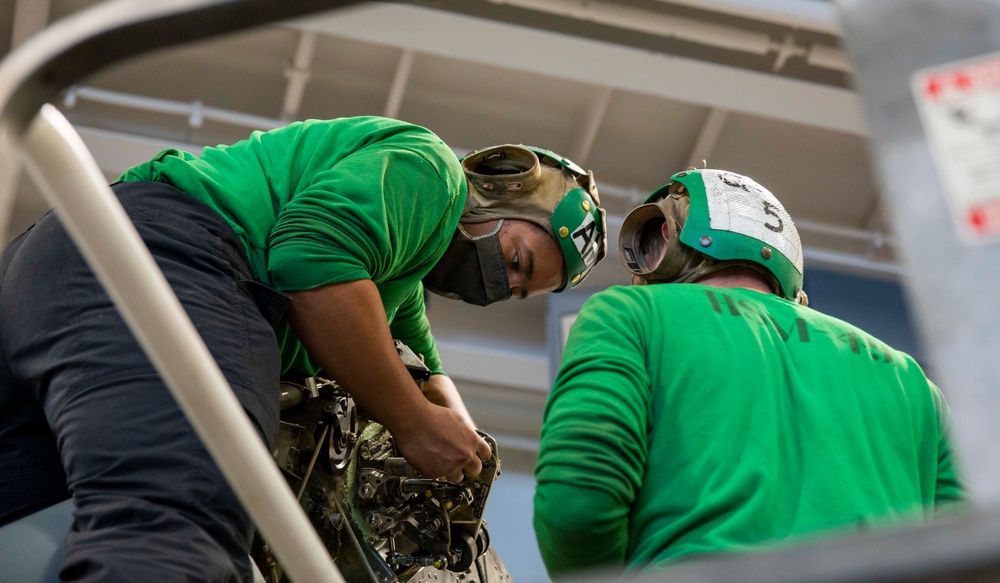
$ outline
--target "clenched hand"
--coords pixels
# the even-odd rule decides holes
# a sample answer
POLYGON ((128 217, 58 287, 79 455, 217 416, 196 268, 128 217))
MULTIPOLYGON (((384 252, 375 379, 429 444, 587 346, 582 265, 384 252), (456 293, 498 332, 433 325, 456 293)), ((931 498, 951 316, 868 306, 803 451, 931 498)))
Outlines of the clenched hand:
POLYGON ((460 413, 450 408, 436 405, 428 401, 420 411, 414 411, 407 422, 390 429, 396 444, 405 459, 422 475, 432 478, 443 478, 454 483, 460 483, 465 476, 476 476, 482 471, 482 464, 491 458, 492 451, 488 443, 473 430, 460 413))

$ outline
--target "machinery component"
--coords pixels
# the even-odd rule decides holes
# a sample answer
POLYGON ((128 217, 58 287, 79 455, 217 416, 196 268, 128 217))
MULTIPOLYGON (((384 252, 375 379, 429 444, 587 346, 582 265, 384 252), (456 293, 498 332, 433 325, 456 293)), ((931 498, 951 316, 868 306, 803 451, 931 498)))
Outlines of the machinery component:
POLYGON ((367 425, 359 440, 357 455, 348 471, 345 496, 352 513, 350 519, 368 543, 386 557, 386 562, 395 567, 403 580, 413 575, 416 567, 431 566, 457 572, 465 572, 488 548, 488 537, 485 533, 482 516, 493 481, 499 474, 495 440, 489 435, 480 433, 495 452, 478 476, 467 478, 460 484, 420 477, 397 452, 390 434, 378 424, 367 425))
POLYGON ((407 346, 399 340, 395 340, 395 345, 402 361, 418 385, 422 385, 422 382, 428 380, 431 375, 431 371, 425 364, 423 358, 415 353, 407 346))
MULTIPOLYGON (((282 413, 273 457, 346 580, 370 583, 404 583, 412 580, 459 581, 467 577, 482 581, 510 580, 505 568, 489 547, 489 539, 483 517, 486 501, 500 468, 496 442, 490 435, 480 432, 494 453, 479 475, 457 484, 422 477, 401 457, 388 430, 365 417, 348 393, 335 382, 315 376, 305 380, 281 382, 282 413)), ((267 583, 278 583, 286 580, 281 567, 264 540, 254 542, 253 557, 267 583)), ((397 350, 418 386, 431 375, 429 370, 409 348, 397 341, 397 350)))

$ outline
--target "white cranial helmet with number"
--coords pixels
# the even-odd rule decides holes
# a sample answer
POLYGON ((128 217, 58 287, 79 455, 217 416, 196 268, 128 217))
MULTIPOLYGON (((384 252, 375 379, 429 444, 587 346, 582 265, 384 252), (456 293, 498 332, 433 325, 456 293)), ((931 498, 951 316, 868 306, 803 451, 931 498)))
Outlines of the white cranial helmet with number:
POLYGON ((803 252, 798 232, 790 216, 773 194, 750 178, 728 171, 705 169, 680 172, 672 176, 668 183, 654 192, 625 218, 619 240, 622 259, 629 271, 646 282, 689 282, 738 264, 753 268, 767 278, 778 295, 804 304, 807 300, 803 290, 803 252), (660 230, 664 222, 668 222, 668 238, 664 241, 660 230))

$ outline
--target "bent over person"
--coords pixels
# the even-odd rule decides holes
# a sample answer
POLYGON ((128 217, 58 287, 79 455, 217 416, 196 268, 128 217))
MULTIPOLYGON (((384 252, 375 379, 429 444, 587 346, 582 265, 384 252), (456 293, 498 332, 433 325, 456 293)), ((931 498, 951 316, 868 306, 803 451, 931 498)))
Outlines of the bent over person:
POLYGON ((792 219, 773 195, 751 179, 731 172, 705 169, 680 172, 625 218, 620 235, 620 253, 637 286, 613 287, 589 298, 571 329, 563 360, 545 410, 537 466, 534 523, 544 562, 552 576, 583 568, 630 569, 660 565, 697 554, 748 550, 831 533, 874 528, 927 517, 961 496, 946 435, 948 410, 941 394, 914 360, 854 326, 809 308, 802 287, 802 247, 792 219))
MULTIPOLYGON (((444 374, 425 313, 424 287, 480 305, 576 286, 605 254, 604 220, 593 176, 557 154, 532 147, 505 145, 476 152, 461 161, 437 136, 424 128, 383 117, 301 121, 231 145, 205 149, 200 157, 172 149, 126 172, 113 188, 264 441, 270 446, 279 420, 279 375, 288 371, 309 375, 321 369, 345 388, 368 413, 390 431, 403 456, 424 476, 458 481, 479 473, 492 451, 476 430, 453 383, 444 374), (433 375, 420 392, 396 352, 394 336, 423 356, 433 375)), ((250 581, 253 575, 248 555, 252 529, 249 518, 54 214, 50 213, 6 248, 0 268, 0 526, 71 496, 76 509, 61 578, 74 581, 250 581)))

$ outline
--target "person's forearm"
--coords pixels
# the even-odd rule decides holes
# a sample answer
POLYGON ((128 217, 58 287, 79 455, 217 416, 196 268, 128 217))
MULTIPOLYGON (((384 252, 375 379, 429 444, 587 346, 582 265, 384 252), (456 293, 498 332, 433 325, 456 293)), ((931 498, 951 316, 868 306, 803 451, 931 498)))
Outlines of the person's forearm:
POLYGON ((359 405, 391 432, 404 429, 401 425, 412 422, 426 401, 397 354, 377 289, 370 279, 334 284, 310 290, 288 292, 292 299, 287 318, 312 359, 350 393, 359 405))
POLYGON ((474 428, 476 427, 454 383, 448 376, 437 374, 431 376, 429 380, 424 383, 424 393, 428 400, 436 404, 450 408, 460 413, 470 426, 474 428))
POLYGON ((535 498, 535 510, 533 523, 540 552, 549 574, 553 577, 574 571, 598 568, 620 568, 624 566, 628 543, 627 522, 628 508, 622 505, 607 493, 579 485, 587 480, 583 475, 575 484, 565 484, 552 481, 542 476, 536 489, 535 498))

